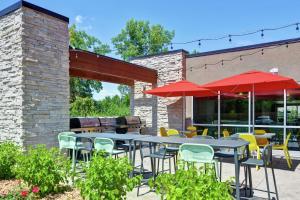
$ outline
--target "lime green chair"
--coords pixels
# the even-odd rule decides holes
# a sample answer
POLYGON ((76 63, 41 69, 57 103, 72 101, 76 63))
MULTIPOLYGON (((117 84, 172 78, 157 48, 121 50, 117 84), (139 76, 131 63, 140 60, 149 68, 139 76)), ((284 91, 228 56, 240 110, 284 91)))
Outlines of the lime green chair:
POLYGON ((118 150, 114 149, 114 145, 115 147, 113 140, 112 140, 108 138, 95 138, 94 141, 94 149, 97 151, 103 151, 107 153, 109 156, 114 155, 116 157, 120 154, 125 153, 125 151, 123 150, 118 150))
POLYGON ((72 150, 72 166, 73 170, 75 169, 77 154, 78 156, 78 151, 83 148, 81 146, 77 146, 76 141, 76 137, 72 136, 72 134, 62 133, 58 135, 59 147, 60 151, 64 150, 62 149, 72 150))
POLYGON ((280 150, 284 151, 285 157, 289 168, 293 167, 292 166, 292 160, 289 153, 288 148, 288 143, 290 139, 291 135, 291 134, 290 132, 287 136, 285 141, 284 144, 278 145, 274 145, 271 147, 275 150, 280 150))
POLYGON ((179 131, 175 129, 169 129, 167 132, 168 137, 169 136, 172 136, 179 135, 179 131))
MULTIPOLYGON (((216 160, 214 160, 214 151, 212 147, 208 145, 202 144, 194 144, 186 143, 179 146, 179 153, 180 161, 181 159, 184 163, 193 164, 202 163, 206 165, 207 164, 211 164, 215 167, 214 168, 216 174, 216 178, 218 178, 218 164, 216 160)), ((183 167, 185 166, 184 164, 183 167)))
POLYGON ((205 128, 202 133, 202 136, 207 136, 208 134, 208 128, 205 128))

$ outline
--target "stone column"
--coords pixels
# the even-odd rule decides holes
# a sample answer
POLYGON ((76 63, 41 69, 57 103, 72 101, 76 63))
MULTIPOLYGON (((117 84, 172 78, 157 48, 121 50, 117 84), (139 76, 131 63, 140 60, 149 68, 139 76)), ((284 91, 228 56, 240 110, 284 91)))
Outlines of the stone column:
POLYGON ((35 6, 26 6, 21 4, 20 8, 0 17, 0 102, 0 140, 13 140, 24 146, 36 144, 45 144, 49 146, 57 145, 57 135, 59 132, 69 130, 69 45, 68 22, 57 17, 57 14, 35 6))
MULTIPOLYGON (((159 131, 159 127, 173 128, 181 130, 182 129, 183 117, 183 97, 173 97, 166 98, 156 97, 151 95, 147 95, 143 94, 143 91, 156 87, 156 86, 148 83, 141 82, 135 81, 133 100, 134 98, 134 115, 140 116, 142 119, 146 121, 146 125, 148 128, 148 134, 157 134, 159 131)), ((186 52, 183 50, 177 50, 156 55, 136 58, 131 61, 132 62, 158 71, 158 77, 157 86, 161 86, 173 82, 181 80, 185 78, 185 58, 186 52)))

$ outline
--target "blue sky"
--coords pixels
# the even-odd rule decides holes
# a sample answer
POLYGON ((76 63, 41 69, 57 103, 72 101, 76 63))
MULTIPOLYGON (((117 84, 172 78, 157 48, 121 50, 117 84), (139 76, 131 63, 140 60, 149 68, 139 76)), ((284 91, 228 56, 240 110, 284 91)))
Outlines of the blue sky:
MULTIPOLYGON (((167 1, 155 0, 128 0, 124 1, 118 0, 90 0, 86 1, 80 0, 28 0, 30 2, 64 15, 70 18, 70 24, 77 23, 78 27, 99 38, 102 42, 110 44, 111 38, 117 35, 129 19, 147 20, 154 24, 162 24, 166 29, 175 30, 175 37, 173 42, 179 42, 202 38, 208 38, 237 33, 242 33, 264 28, 271 28, 297 22, 300 22, 300 0, 247 0, 243 1, 239 0, 228 0, 224 1, 216 0, 172 0, 167 1)), ((174 50, 182 48, 191 51, 195 49, 200 52, 233 47, 291 38, 300 37, 300 32, 295 30, 295 26, 291 28, 274 32, 264 32, 265 36, 261 38, 260 34, 252 36, 239 38, 234 38, 231 43, 226 40, 214 42, 202 42, 200 49, 196 43, 190 45, 174 46, 174 50)), ((104 90, 94 96, 97 99, 105 97, 103 96, 118 94, 117 85, 113 84, 104 83, 104 90)), ((18 1, 16 0, 0 0, 0 10, 18 1)), ((118 56, 113 54, 109 55, 118 58, 118 56)))

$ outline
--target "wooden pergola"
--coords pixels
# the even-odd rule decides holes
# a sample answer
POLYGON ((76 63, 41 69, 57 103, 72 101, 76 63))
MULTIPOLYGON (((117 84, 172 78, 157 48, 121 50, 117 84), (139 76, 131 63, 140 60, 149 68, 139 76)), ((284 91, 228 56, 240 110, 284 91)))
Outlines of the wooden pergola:
POLYGON ((116 59, 110 57, 97 54, 87 51, 76 49, 69 49, 70 57, 70 66, 69 73, 70 71, 70 76, 83 78, 86 79, 95 80, 132 86, 134 85, 134 81, 140 81, 155 84, 157 81, 157 71, 152 69, 141 66, 131 63, 116 59))

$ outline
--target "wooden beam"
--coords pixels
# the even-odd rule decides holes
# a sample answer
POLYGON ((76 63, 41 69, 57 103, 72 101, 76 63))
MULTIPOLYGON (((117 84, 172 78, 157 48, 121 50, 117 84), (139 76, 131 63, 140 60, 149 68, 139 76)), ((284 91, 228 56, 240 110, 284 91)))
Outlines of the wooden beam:
POLYGON ((155 70, 144 67, 123 61, 108 57, 99 55, 84 51, 78 50, 70 50, 70 69, 74 68, 95 73, 97 73, 108 76, 118 77, 122 79, 131 80, 135 80, 144 82, 155 83, 157 82, 157 71, 155 70))
POLYGON ((134 80, 131 80, 118 77, 110 76, 105 75, 88 71, 86 71, 79 69, 74 68, 70 68, 69 70, 70 76, 74 77, 78 77, 90 80, 102 81, 107 82, 132 86, 134 85, 134 80))

